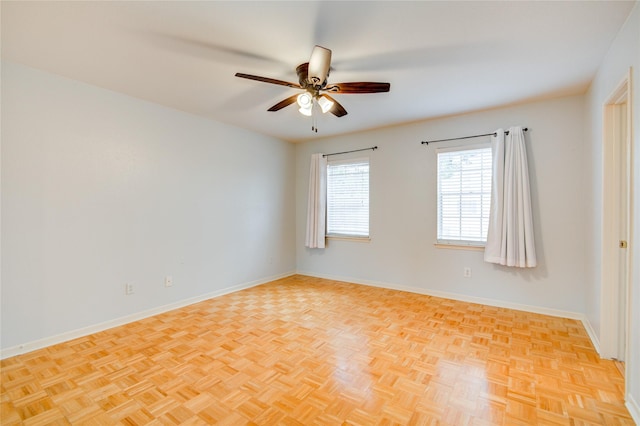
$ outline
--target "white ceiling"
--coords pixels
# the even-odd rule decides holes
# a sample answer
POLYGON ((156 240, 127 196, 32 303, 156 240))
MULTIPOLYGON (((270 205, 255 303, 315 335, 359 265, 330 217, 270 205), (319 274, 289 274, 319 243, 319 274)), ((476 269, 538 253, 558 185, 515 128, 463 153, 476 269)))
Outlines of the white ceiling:
POLYGON ((584 93, 609 47, 635 3, 631 1, 473 1, 469 2, 329 1, 260 1, 20 2, 2 1, 2 58, 143 99, 289 141, 300 141, 556 96, 584 93), (233 74, 240 72, 296 82, 295 66, 307 61, 315 43, 333 50, 330 83, 357 81, 391 82, 390 93, 358 95, 346 94, 333 96, 349 111, 342 119, 329 114, 318 117, 319 134, 311 134, 311 120, 299 114, 294 105, 277 112, 266 112, 270 106, 295 93, 296 89, 237 78, 233 74))

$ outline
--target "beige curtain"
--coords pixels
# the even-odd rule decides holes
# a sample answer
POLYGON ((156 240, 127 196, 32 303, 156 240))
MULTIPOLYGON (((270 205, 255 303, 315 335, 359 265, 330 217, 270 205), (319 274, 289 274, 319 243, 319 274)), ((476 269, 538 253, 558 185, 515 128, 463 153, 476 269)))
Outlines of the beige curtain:
POLYGON ((312 155, 310 168, 306 233, 305 246, 311 248, 325 248, 326 209, 326 203, 327 161, 321 152, 312 155))
POLYGON ((491 205, 488 232, 484 255, 484 261, 514 267, 535 267, 537 263, 535 248, 528 168, 524 132, 520 126, 510 128, 506 136, 504 129, 497 129, 495 137, 492 137, 492 148, 493 160, 491 205))

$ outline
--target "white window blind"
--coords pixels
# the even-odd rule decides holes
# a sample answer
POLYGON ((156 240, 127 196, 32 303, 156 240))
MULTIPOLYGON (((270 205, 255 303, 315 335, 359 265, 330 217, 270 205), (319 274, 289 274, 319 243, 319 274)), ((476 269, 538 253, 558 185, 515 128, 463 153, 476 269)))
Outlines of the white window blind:
POLYGON ((490 146, 485 145, 474 147, 439 149, 437 153, 437 242, 443 244, 472 245, 484 245, 486 241, 489 219, 491 195, 492 153, 490 146))
POLYGON ((327 166, 327 235, 369 237, 369 158, 339 161, 330 161, 327 166))

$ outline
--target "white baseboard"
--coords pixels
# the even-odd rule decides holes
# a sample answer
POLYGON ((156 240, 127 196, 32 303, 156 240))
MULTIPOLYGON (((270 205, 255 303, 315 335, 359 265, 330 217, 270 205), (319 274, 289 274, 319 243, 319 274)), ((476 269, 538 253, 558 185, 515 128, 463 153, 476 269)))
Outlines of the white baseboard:
POLYGON ((456 300, 460 301, 510 309, 553 316, 578 320, 582 322, 588 335, 589 336, 596 351, 599 353, 599 346, 595 331, 584 314, 568 311, 558 310, 550 308, 521 304, 506 301, 484 298, 434 290, 399 285, 391 283, 359 279, 355 278, 326 275, 303 271, 297 271, 297 274, 332 280, 402 291, 456 300))
POLYGON ((626 403, 625 405, 629 411, 632 418, 635 422, 636 424, 640 425, 640 404, 638 404, 637 400, 636 402, 632 395, 628 394, 627 397, 626 403))
POLYGON ((581 320, 586 331, 593 345, 595 350, 602 359, 602 355, 599 338, 596 332, 591 324, 585 315, 581 320))
POLYGON ((22 354, 53 345, 61 343, 119 326, 190 305, 206 300, 253 287, 272 281, 290 276, 296 273, 293 271, 237 285, 172 303, 104 322, 30 342, 26 342, 16 346, 0 350, 0 359, 3 359, 22 354))

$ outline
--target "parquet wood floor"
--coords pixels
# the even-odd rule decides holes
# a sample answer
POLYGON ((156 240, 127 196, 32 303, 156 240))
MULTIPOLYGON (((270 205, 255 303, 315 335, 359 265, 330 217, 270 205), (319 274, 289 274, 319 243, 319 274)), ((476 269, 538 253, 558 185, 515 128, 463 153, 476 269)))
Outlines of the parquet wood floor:
POLYGON ((623 379, 613 362, 599 359, 581 324, 577 321, 408 293, 300 276, 294 276, 196 304, 130 324, 4 360, 1 364, 1 417, 3 425, 73 424, 78 425, 209 425, 588 425, 633 425, 623 402, 623 379))

